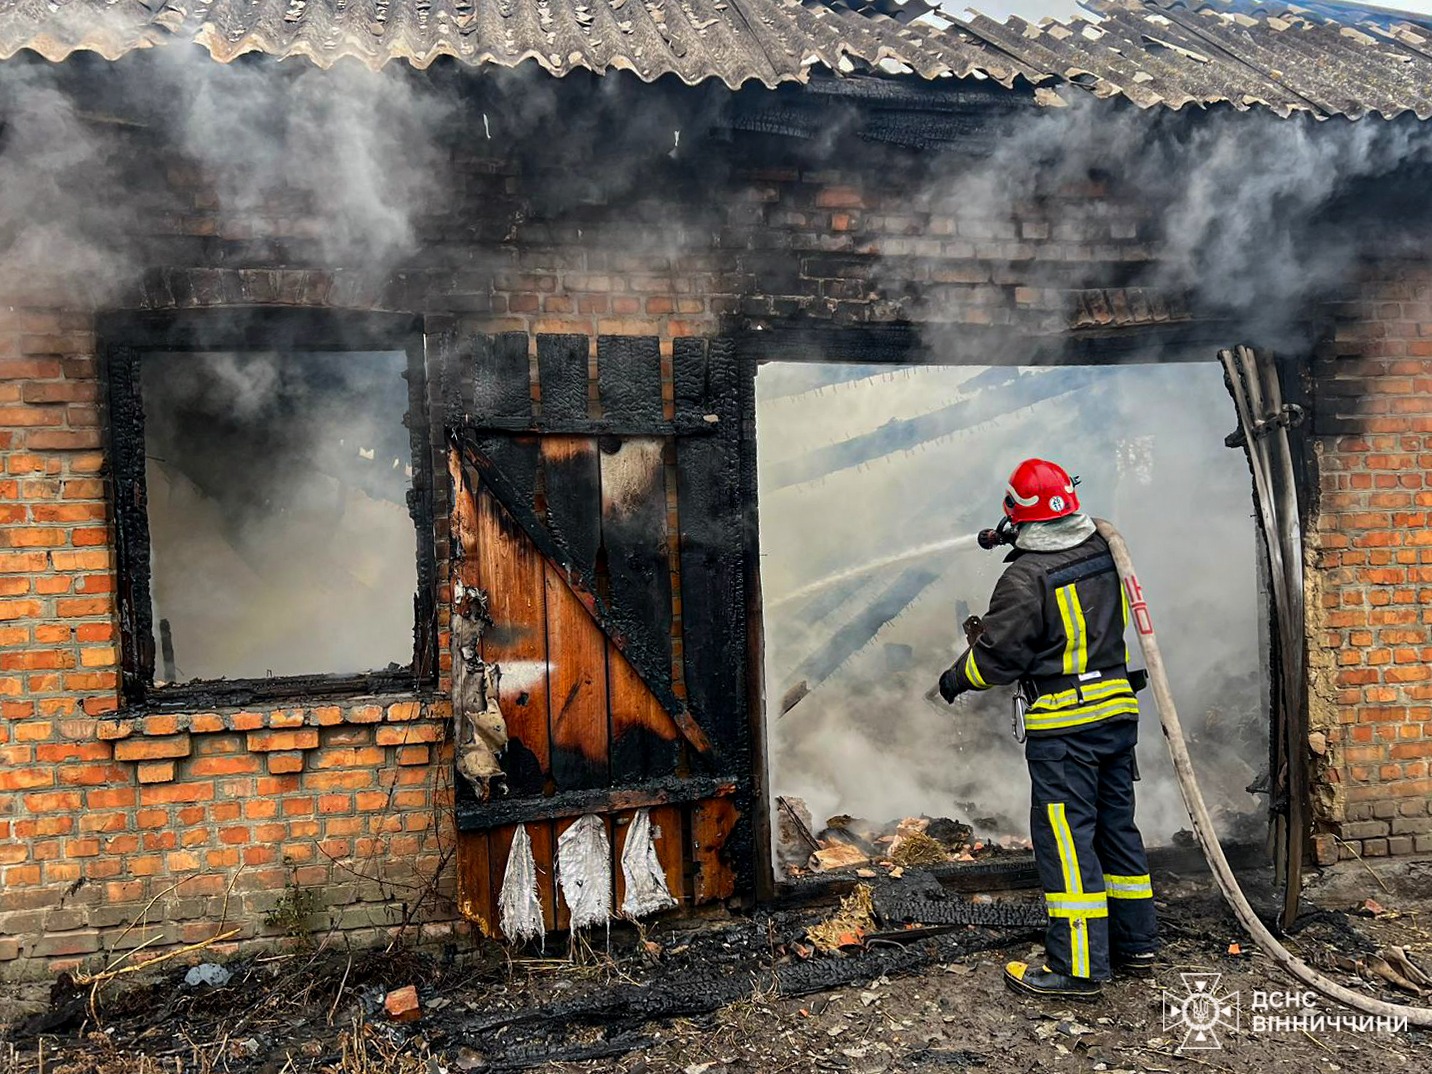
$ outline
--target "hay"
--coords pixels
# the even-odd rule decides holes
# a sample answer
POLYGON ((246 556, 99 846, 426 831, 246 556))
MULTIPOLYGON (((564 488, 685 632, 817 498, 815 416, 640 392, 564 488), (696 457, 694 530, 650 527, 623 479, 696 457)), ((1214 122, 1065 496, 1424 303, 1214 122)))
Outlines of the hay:
POLYGON ((891 854, 891 859, 899 866, 908 868, 940 864, 950 861, 950 855, 946 847, 937 840, 921 831, 912 831, 902 837, 891 854))
POLYGON ((807 930, 808 939, 820 950, 828 952, 858 943, 875 925, 872 887, 866 884, 859 884, 844 898, 835 914, 807 930))

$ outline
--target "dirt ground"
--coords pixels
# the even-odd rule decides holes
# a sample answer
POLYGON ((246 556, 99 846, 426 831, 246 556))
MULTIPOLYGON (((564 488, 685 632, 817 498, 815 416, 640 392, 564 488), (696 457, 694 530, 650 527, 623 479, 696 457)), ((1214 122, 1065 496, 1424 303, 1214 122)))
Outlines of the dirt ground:
MULTIPOLYGON (((189 989, 178 971, 89 1004, 87 997, 57 986, 51 1010, 5 1028, 0 1071, 32 1074, 434 1074, 483 1070, 621 1071, 627 1074, 779 1074, 790 1071, 841 1070, 854 1074, 969 1068, 1018 1071, 1356 1072, 1426 1071, 1432 1063, 1432 1033, 1256 1027, 1253 1016, 1289 1013, 1253 1009, 1254 995, 1295 989, 1261 953, 1229 954, 1240 933, 1207 878, 1162 878, 1158 886, 1165 945, 1155 981, 1119 980, 1094 1004, 1041 1004, 1006 991, 999 972, 1006 958, 1039 958, 1036 933, 969 926, 905 945, 880 944, 837 956, 803 957, 802 932, 830 908, 758 915, 713 925, 657 924, 642 937, 627 929, 587 939, 578 956, 516 957, 491 944, 480 955, 298 951, 231 964, 227 986, 189 989), (1189 973, 1221 975, 1209 985, 1227 1001, 1216 1047, 1190 1048, 1187 1025, 1168 1021, 1167 1010, 1184 1010, 1189 973), (424 1004, 420 1020, 395 1024, 384 1012, 385 993, 414 983, 424 1004), (1238 1025, 1231 1026, 1233 993, 1238 993, 1238 1025)), ((1432 970, 1432 886, 1418 873, 1400 887, 1345 871, 1338 881, 1317 892, 1286 942, 1315 965, 1399 945, 1432 970)), ((1432 1003, 1365 982, 1356 987, 1394 1002, 1432 1003)), ((1311 1013, 1343 1014, 1328 1000, 1311 1013)))

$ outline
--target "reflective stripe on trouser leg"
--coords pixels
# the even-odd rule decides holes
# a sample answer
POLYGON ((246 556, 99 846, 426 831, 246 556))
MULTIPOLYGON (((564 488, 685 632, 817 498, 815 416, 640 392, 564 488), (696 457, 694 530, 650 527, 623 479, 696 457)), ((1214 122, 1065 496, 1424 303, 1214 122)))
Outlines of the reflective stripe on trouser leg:
POLYGON ((1050 934, 1057 932, 1055 925, 1060 919, 1067 921, 1070 971, 1074 977, 1090 977, 1089 920, 1094 917, 1107 918, 1108 912, 1104 892, 1085 893, 1074 836, 1068 823, 1065 802, 1048 803, 1046 808, 1058 853, 1064 888, 1064 893, 1046 892, 1046 906, 1051 919, 1050 934))
POLYGON ((1105 889, 1108 897, 1118 899, 1151 899, 1153 895, 1150 875, 1146 874, 1135 876, 1126 876, 1103 874, 1105 889))
POLYGON ((1091 977, 1090 934, 1095 919, 1106 919, 1109 913, 1104 892, 1071 894, 1047 893, 1045 897, 1047 913, 1051 919, 1051 933, 1059 921, 1067 921, 1072 975, 1078 977, 1091 977))

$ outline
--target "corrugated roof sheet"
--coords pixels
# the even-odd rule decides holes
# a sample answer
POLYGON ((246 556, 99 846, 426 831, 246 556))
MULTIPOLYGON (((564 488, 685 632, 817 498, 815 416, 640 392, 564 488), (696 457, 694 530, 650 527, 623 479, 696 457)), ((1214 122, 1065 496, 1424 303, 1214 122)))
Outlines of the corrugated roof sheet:
POLYGON ((1263 105, 1284 116, 1301 111, 1322 117, 1341 115, 1356 119, 1371 112, 1390 118, 1411 111, 1421 120, 1432 116, 1432 33, 1409 22, 1386 27, 1374 19, 1355 27, 1320 18, 1293 4, 1273 5, 1095 0, 1086 6, 1099 17, 1034 25, 1015 17, 1002 24, 977 15, 959 25, 1011 57, 1103 97, 1124 96, 1142 107, 1229 104, 1241 109, 1263 105))
POLYGON ((81 49, 113 59, 132 50, 177 41, 197 42, 223 63, 248 53, 305 58, 323 67, 349 57, 376 68, 398 59, 423 68, 444 56, 472 66, 537 63, 550 72, 629 70, 648 81, 671 74, 692 85, 715 77, 727 84, 805 82, 816 72, 901 71, 926 80, 945 76, 987 78, 1011 88, 1017 79, 1069 96, 1074 85, 1101 97, 1124 97, 1142 107, 1229 104, 1238 109, 1265 107, 1281 115, 1432 117, 1432 31, 1414 21, 1398 22, 1381 12, 1349 25, 1297 5, 1231 0, 1090 0, 1091 17, 1035 25, 1015 16, 1002 24, 979 14, 930 26, 922 0, 447 0, 0 0, 0 59, 28 49, 56 62, 81 49))
POLYGON ((1010 87, 1017 76, 1039 77, 1013 58, 997 55, 965 35, 924 24, 904 25, 878 10, 899 10, 890 0, 861 14, 847 5, 803 4, 795 0, 0 0, 0 59, 28 48, 55 62, 80 49, 111 57, 176 39, 198 42, 222 63, 253 51, 281 58, 299 56, 325 67, 350 56, 376 69, 396 59, 424 68, 445 55, 466 64, 514 66, 530 59, 557 76, 582 67, 593 71, 630 70, 646 81, 673 74, 690 85, 715 77, 733 88, 752 80, 768 85, 808 79, 812 69, 843 73, 893 60, 923 78, 979 74, 1010 87))

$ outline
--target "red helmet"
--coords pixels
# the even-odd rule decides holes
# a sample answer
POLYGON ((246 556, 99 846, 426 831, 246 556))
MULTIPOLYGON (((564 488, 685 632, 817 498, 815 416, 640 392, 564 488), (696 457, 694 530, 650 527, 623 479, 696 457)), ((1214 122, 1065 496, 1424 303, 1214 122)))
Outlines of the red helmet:
POLYGON ((1014 523, 1048 521, 1067 516, 1079 510, 1079 501, 1074 488, 1078 481, 1057 464, 1037 458, 1022 461, 1010 476, 1003 504, 1006 516, 1014 523))

